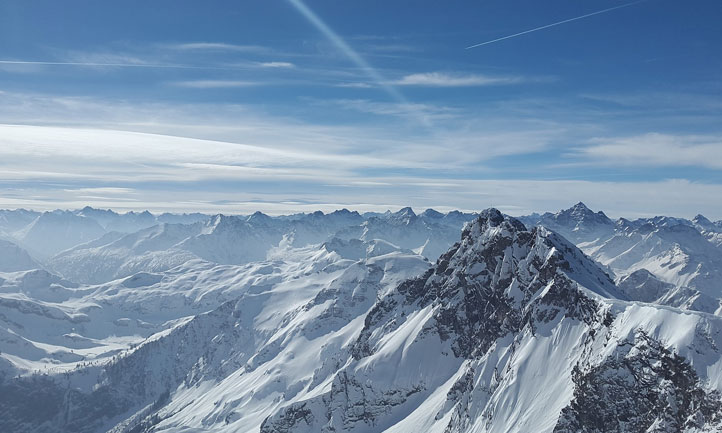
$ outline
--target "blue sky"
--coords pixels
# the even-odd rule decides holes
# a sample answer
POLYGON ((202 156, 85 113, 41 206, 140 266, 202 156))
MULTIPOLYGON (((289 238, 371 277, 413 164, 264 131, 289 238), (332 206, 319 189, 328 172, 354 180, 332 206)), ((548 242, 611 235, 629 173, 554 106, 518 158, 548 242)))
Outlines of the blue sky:
POLYGON ((581 200, 616 217, 667 214, 690 217, 699 212, 722 220, 722 26, 722 3, 715 1, 682 2, 666 0, 627 2, 584 0, 449 2, 427 1, 128 1, 124 2, 7 0, 0 3, 0 207, 41 209, 92 206, 131 209, 244 213, 260 210, 272 213, 337 209, 382 210, 402 207, 477 210, 493 205, 511 214, 556 210, 581 200), (612 10, 470 49, 466 47, 608 9, 612 10))

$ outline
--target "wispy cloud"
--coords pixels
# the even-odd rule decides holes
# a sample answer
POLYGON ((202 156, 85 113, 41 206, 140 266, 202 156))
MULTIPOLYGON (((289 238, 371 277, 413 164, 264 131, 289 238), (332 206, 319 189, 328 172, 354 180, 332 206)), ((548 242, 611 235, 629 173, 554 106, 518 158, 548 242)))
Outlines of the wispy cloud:
POLYGON ((153 62, 132 54, 117 52, 95 52, 75 51, 63 52, 62 59, 68 62, 94 64, 111 64, 134 65, 150 65, 162 63, 157 61, 153 62))
POLYGON ((373 88, 374 86, 368 83, 362 82, 347 82, 343 83, 338 83, 333 86, 344 88, 355 88, 364 89, 373 88))
POLYGON ((319 103, 336 105, 344 109, 351 110, 383 116, 393 116, 413 118, 422 115, 427 117, 434 121, 452 118, 459 111, 449 107, 436 105, 417 103, 398 103, 380 102, 364 99, 339 99, 337 100, 323 101, 319 103))
POLYGON ((598 94, 585 93, 580 95, 581 97, 589 100, 612 105, 619 108, 642 109, 646 111, 653 110, 656 112, 663 111, 679 113, 696 111, 701 112, 715 113, 716 114, 722 112, 722 101, 714 93, 708 92, 698 91, 698 93, 682 92, 650 92, 628 92, 623 94, 615 93, 596 93, 598 94))
POLYGON ((167 64, 136 62, 122 63, 108 62, 64 61, 45 61, 23 60, 0 60, 0 65, 10 65, 63 66, 95 67, 106 67, 113 68, 117 67, 128 68, 146 68, 189 69, 220 69, 211 67, 173 64, 167 64))
POLYGON ((171 82, 172 85, 179 87, 202 89, 231 88, 248 87, 252 87, 264 85, 264 82, 235 80, 190 80, 186 81, 179 81, 171 82))
POLYGON ((186 51, 225 51, 248 52, 252 52, 256 53, 269 51, 268 47, 257 45, 242 45, 218 42, 194 42, 190 43, 165 44, 163 46, 170 49, 186 51))
POLYGON ((646 134, 623 137, 605 138, 596 138, 590 141, 592 145, 576 149, 575 154, 584 157, 589 163, 608 164, 620 164, 640 166, 666 166, 670 167, 687 166, 707 167, 714 169, 722 169, 722 136, 675 135, 655 133, 646 134))
POLYGON ((268 62, 259 62, 256 64, 260 67, 267 68, 271 68, 292 69, 296 67, 296 65, 294 64, 289 62, 279 61, 272 61, 268 62))
POLYGON ((523 81, 521 77, 511 77, 491 76, 479 74, 453 74, 441 72, 430 72, 426 73, 417 73, 404 76, 397 80, 390 82, 395 85, 406 86, 445 87, 461 87, 484 86, 514 84, 523 81))

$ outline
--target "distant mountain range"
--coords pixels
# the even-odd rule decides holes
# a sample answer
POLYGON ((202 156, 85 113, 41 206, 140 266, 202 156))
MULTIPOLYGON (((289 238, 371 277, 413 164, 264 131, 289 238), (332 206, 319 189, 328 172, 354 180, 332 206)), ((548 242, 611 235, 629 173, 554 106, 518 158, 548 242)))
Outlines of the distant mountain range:
POLYGON ((259 212, 248 216, 130 213, 91 209, 40 213, 21 210, 0 213, 0 431, 17 432, 439 432, 722 432, 722 224, 699 215, 692 220, 666 217, 614 220, 579 203, 564 211, 513 218, 491 208, 477 213, 425 211, 417 215, 410 207, 396 212, 361 214, 346 210, 272 217, 259 212))

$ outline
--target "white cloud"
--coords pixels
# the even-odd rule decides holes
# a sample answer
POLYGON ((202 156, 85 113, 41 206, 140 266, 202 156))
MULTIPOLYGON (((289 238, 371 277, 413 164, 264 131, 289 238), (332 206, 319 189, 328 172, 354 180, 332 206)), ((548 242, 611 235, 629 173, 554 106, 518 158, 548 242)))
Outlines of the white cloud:
POLYGON ((249 87, 264 85, 264 83, 255 81, 231 80, 190 80, 186 81, 177 81, 169 83, 175 86, 189 88, 205 89, 226 88, 249 87))
POLYGON ((256 45, 243 45, 215 42, 194 42, 192 43, 166 44, 164 47, 176 50, 191 51, 227 51, 250 52, 261 52, 268 51, 267 47, 256 45))
POLYGON ((456 111, 449 107, 418 103, 402 103, 378 102, 365 99, 337 99, 339 100, 322 101, 319 103, 330 105, 335 105, 345 109, 385 116, 395 116, 415 119, 419 117, 424 117, 430 120, 434 120, 447 119, 453 117, 456 111))
POLYGON ((673 135, 656 133, 644 134, 624 137, 598 138, 591 140, 591 145, 576 150, 576 154, 585 158, 590 162, 604 164, 619 164, 643 166, 695 166, 722 169, 722 136, 673 135))
POLYGON ((272 61, 268 62, 261 62, 257 63, 258 66, 266 68, 280 68, 291 69, 296 67, 296 65, 292 63, 288 62, 278 61, 272 61))
POLYGON ((335 87, 348 88, 360 88, 364 89, 373 88, 374 86, 368 83, 362 82, 346 82, 348 83, 343 83, 335 84, 335 87))
POLYGON ((100 64, 98 65, 108 64, 134 66, 143 66, 155 64, 158 62, 150 62, 137 56, 122 53, 108 52, 89 52, 73 51, 64 54, 63 59, 64 62, 92 64, 100 64))
POLYGON ((480 86, 501 85, 518 83, 523 80, 518 77, 510 77, 492 76, 477 74, 452 74, 440 72, 431 72, 427 73, 418 73, 407 75, 390 83, 394 85, 409 86, 442 87, 465 87, 480 86))

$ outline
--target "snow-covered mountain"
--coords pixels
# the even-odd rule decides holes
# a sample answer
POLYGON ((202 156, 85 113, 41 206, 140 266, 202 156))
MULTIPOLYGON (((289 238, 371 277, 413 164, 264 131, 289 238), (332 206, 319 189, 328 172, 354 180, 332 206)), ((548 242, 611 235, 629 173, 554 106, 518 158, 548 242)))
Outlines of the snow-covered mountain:
POLYGON ((702 215, 698 214, 693 218, 692 222, 695 228, 697 228, 710 242, 719 247, 722 247, 722 221, 713 222, 702 215))
POLYGON ((248 216, 207 215, 198 213, 153 215, 149 211, 118 213, 109 209, 96 209, 88 206, 74 211, 59 210, 41 213, 22 209, 14 210, 0 210, 0 239, 7 240, 26 250, 35 262, 80 283, 100 283, 142 271, 152 272, 169 268, 192 258, 201 258, 223 264, 237 264, 263 259, 269 251, 281 242, 298 247, 320 243, 335 237, 347 239, 384 240, 400 248, 416 251, 433 261, 453 243, 457 233, 466 222, 474 218, 474 214, 453 211, 445 214, 429 209, 417 217, 409 207, 395 213, 363 214, 343 209, 329 213, 317 212, 274 217, 258 212, 248 216), (160 242, 157 248, 148 248, 147 241, 140 254, 138 248, 127 246, 146 236, 176 240, 170 246, 160 242), (178 231, 187 231, 186 237, 178 237, 178 231), (159 234, 168 230, 176 234, 159 234), (123 242, 117 243, 123 236, 128 236, 123 242), (165 252, 172 247, 172 253, 165 252))
POLYGON ((554 214, 548 212, 541 215, 537 214, 520 218, 521 221, 528 225, 542 225, 561 234, 571 241, 577 244, 607 237, 611 235, 614 231, 614 222, 605 215, 602 211, 594 212, 587 207, 584 203, 580 202, 569 208, 558 212, 554 214))
POLYGON ((20 245, 26 249, 36 258, 45 259, 61 251, 79 244, 93 240, 104 234, 105 230, 93 219, 77 215, 68 211, 43 212, 28 225, 14 234, 20 245))
POLYGON ((196 258, 220 264, 243 264, 265 259, 272 250, 281 246, 303 247, 321 243, 335 238, 368 241, 380 240, 391 244, 394 249, 412 250, 433 261, 454 242, 464 221, 471 219, 474 215, 457 212, 419 217, 408 207, 398 212, 366 219, 356 212, 341 210, 326 214, 319 212, 281 217, 273 217, 257 212, 247 217, 216 215, 191 224, 158 224, 132 233, 108 232, 101 237, 58 253, 45 261, 47 268, 73 281, 88 284, 97 284, 128 276, 138 272, 160 272, 196 258))
POLYGON ((642 283, 655 288, 638 288, 629 293, 639 293, 642 297, 634 299, 709 312, 717 312, 722 298, 722 250, 718 241, 722 236, 719 226, 700 215, 691 220, 662 216, 631 221, 624 218, 612 221, 601 212, 593 212, 581 202, 571 208, 554 214, 534 215, 520 218, 528 224, 544 226, 556 231, 575 243, 583 251, 616 276, 617 281, 624 285, 642 283), (649 290, 655 292, 662 287, 666 288, 654 299, 648 298, 649 290))
MULTIPOLYGON (((27 432, 411 432, 721 431, 722 427, 722 318, 665 298, 681 288, 639 268, 614 280, 607 269, 552 229, 528 226, 491 208, 474 217, 433 265, 419 253, 418 241, 441 227, 453 227, 431 212, 418 215, 408 211, 368 216, 313 245, 298 245, 283 226, 307 218, 220 217, 189 225, 167 225, 110 240, 133 254, 157 248, 196 256, 165 271, 144 272, 96 285, 78 285, 41 270, 0 274, 0 384, 0 431, 27 432), (262 259, 243 264, 218 264, 206 247, 222 241, 243 245, 244 238, 233 237, 250 227, 262 243, 269 232, 281 237, 262 259), (169 230, 184 232, 174 239, 169 230)), ((593 218, 579 208, 555 220, 580 235, 575 242, 597 244, 590 233, 620 233, 619 225, 592 211, 593 218)), ((689 234, 660 219, 654 230, 668 228, 686 241, 689 234)), ((99 241, 87 245, 86 249, 106 245, 99 241)))
POLYGON ((463 222, 473 219, 474 215, 457 213, 444 215, 432 210, 425 211, 421 216, 417 216, 411 208, 407 207, 395 213, 388 213, 381 216, 372 216, 360 225, 350 227, 338 233, 338 237, 364 240, 383 239, 402 248, 410 249, 432 260, 436 260, 457 238, 463 222))
POLYGON ((6 237, 11 236, 11 234, 25 227, 38 217, 41 213, 24 209, 8 210, 2 209, 0 212, 0 237, 6 237))
POLYGON ((82 209, 73 212, 77 215, 93 219, 97 222, 107 231, 114 231, 126 233, 130 233, 164 223, 177 224, 191 224, 208 220, 210 216, 201 213, 181 214, 164 213, 159 215, 154 215, 148 211, 119 213, 109 209, 97 209, 87 206, 82 209))
POLYGON ((181 250, 174 247, 188 238, 199 234, 204 226, 200 223, 190 225, 176 224, 163 224, 154 226, 128 234, 117 232, 110 232, 99 238, 59 253, 47 261, 48 268, 70 280, 88 284, 101 283, 128 276, 138 272, 154 272, 163 271, 199 257, 186 250, 181 250))

